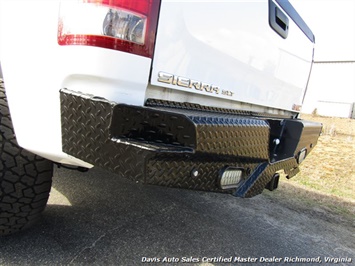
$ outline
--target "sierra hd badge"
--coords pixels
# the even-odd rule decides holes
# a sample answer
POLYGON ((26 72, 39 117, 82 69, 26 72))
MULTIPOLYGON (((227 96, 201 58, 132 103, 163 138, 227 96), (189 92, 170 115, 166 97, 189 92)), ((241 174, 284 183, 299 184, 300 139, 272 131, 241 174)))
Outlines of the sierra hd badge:
POLYGON ((219 86, 217 86, 199 81, 179 76, 178 76, 164 72, 159 72, 158 75, 158 81, 164 83, 175 85, 182 87, 198 90, 196 91, 204 91, 209 93, 218 94, 229 96, 233 96, 233 91, 221 90, 219 86))

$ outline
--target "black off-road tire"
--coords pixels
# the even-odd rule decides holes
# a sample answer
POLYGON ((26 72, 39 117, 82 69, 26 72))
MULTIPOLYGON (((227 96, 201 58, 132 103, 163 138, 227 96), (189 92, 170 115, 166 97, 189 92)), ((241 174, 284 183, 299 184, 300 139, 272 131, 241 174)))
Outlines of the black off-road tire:
POLYGON ((3 82, 0 78, 0 236, 10 234, 24 229, 30 226, 38 220, 47 203, 51 186, 53 171, 53 163, 46 159, 40 157, 20 147, 17 143, 13 128, 3 82))

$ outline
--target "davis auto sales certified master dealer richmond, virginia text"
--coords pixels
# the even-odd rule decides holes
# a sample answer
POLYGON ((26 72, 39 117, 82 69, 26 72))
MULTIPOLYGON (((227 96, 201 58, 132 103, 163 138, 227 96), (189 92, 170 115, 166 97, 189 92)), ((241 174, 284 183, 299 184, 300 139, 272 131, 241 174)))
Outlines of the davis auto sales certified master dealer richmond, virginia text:
POLYGON ((207 263, 254 263, 258 262, 273 263, 321 263, 323 262, 336 264, 339 263, 351 263, 352 259, 347 257, 343 258, 324 257, 323 261, 320 256, 311 258, 291 257, 245 257, 235 256, 225 257, 221 256, 217 257, 195 257, 189 256, 191 257, 142 257, 141 262, 146 263, 200 263, 198 262, 207 263))

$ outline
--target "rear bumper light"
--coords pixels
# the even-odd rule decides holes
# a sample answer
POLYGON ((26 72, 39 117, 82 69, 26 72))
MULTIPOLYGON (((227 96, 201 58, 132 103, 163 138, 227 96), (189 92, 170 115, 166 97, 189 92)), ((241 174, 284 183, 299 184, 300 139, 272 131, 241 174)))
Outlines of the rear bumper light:
POLYGON ((243 179, 243 170, 239 168, 231 167, 227 167, 223 169, 220 174, 219 184, 222 190, 223 189, 229 189, 238 187, 238 185, 240 185, 243 179))

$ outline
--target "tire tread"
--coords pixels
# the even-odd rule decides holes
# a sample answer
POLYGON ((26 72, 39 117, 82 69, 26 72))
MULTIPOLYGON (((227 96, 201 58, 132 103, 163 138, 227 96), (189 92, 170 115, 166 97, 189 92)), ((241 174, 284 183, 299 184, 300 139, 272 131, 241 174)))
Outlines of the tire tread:
POLYGON ((7 235, 24 229, 30 226, 38 220, 47 203, 51 187, 53 171, 53 163, 20 147, 17 142, 11 119, 3 82, 0 78, 0 235, 7 235))

